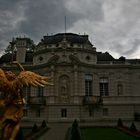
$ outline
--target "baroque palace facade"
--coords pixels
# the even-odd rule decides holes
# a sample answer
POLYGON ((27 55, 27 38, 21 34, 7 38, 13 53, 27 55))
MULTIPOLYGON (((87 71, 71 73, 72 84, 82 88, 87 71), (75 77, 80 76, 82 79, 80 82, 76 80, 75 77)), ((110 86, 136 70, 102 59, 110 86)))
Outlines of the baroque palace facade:
POLYGON ((118 118, 125 120, 139 120, 140 116, 140 59, 125 59, 123 56, 118 59, 113 58, 108 52, 103 53, 101 52, 97 52, 95 47, 90 42, 87 35, 79 35, 71 33, 61 33, 49 36, 45 36, 39 43, 36 48, 33 52, 28 51, 27 46, 30 39, 28 38, 16 38, 16 50, 13 54, 9 53, 4 54, 0 59, 1 68, 5 70, 12 70, 18 73, 18 69, 10 64, 11 58, 20 62, 24 67, 27 70, 33 71, 42 75, 49 76, 52 78, 53 86, 48 85, 43 88, 39 88, 29 87, 24 89, 24 94, 27 102, 24 108, 24 114, 23 121, 40 121, 44 120, 58 122, 69 122, 77 119, 82 122, 90 121, 103 120, 118 120, 118 118))

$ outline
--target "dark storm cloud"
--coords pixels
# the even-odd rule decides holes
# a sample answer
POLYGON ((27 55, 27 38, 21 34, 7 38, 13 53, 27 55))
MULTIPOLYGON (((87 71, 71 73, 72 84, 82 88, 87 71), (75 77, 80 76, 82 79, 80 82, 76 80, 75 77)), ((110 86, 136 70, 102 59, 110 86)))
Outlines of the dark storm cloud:
POLYGON ((120 42, 115 42, 113 43, 115 47, 113 48, 112 49, 116 52, 120 53, 120 51, 122 55, 126 56, 130 56, 135 53, 138 52, 136 51, 140 49, 140 39, 136 39, 132 40, 134 39, 128 39, 130 40, 126 40, 128 41, 123 45, 123 44, 118 43, 120 42), (124 47, 125 44, 130 44, 126 47, 125 45, 124 47))
POLYGON ((73 25, 74 21, 80 19, 78 18, 83 18, 78 15, 79 14, 72 15, 71 12, 66 12, 68 11, 65 7, 64 2, 63 0, 59 0, 59 2, 56 0, 28 0, 21 1, 19 0, 1 0, 0 3, 0 39, 1 49, 7 46, 10 39, 15 36, 21 36, 25 35, 30 37, 36 41, 39 41, 42 37, 43 35, 50 34, 54 34, 58 32, 64 32, 65 26, 65 16, 70 17, 68 18, 67 19, 67 28, 73 25), (4 43, 8 42, 7 43, 7 44, 4 43))
POLYGON ((61 0, 58 4, 57 1, 46 1, 40 0, 42 1, 36 1, 32 0, 28 2, 27 7, 25 12, 26 18, 26 20, 20 23, 20 31, 23 32, 27 33, 27 34, 38 38, 39 37, 47 33, 52 33, 55 31, 61 31, 64 25, 64 21, 65 9, 61 0))
POLYGON ((19 2, 20 4, 21 0, 0 0, 0 9, 5 11, 6 10, 12 10, 10 11, 16 10, 13 8, 16 8, 19 2))
MULTIPOLYGON (((140 11, 140 1, 138 0, 119 0, 115 1, 109 0, 99 0, 99 4, 91 0, 87 1, 91 4, 86 7, 87 6, 86 1, 82 0, 79 1, 83 3, 81 8, 81 12, 84 8, 85 11, 91 9, 93 13, 97 13, 98 19, 100 20, 96 20, 96 15, 92 16, 92 14, 90 14, 92 18, 88 18, 90 17, 88 15, 87 18, 83 18, 75 22, 73 27, 70 30, 72 31, 85 32, 91 36, 92 40, 92 41, 97 49, 97 51, 109 51, 114 57, 118 57, 124 54, 128 54, 127 57, 139 57, 140 59, 140 55, 137 53, 136 55, 136 52, 140 52, 140 48, 138 47, 134 47, 135 43, 131 40, 139 39, 140 37, 140 17, 139 19, 140 11), (116 51, 117 45, 117 43, 119 43, 121 47, 120 51, 116 51), (130 51, 130 53, 127 53, 128 49, 127 48, 129 45, 129 50, 137 49, 134 51, 130 51), (91 8, 94 7, 93 4, 100 6, 94 10, 96 8, 91 8), (126 41, 129 40, 131 41, 126 41)), ((77 4, 73 3, 72 5, 76 7, 80 7, 77 2, 77 4)), ((76 9, 75 12, 77 12, 76 9)))
POLYGON ((89 38, 90 38, 97 49, 97 51, 107 51, 116 57, 123 55, 127 55, 126 57, 140 57, 140 50, 139 43, 138 39, 140 38, 140 2, 139 0, 119 0, 115 1, 111 0, 0 0, 0 51, 4 50, 8 46, 8 42, 12 40, 12 37, 22 36, 26 36, 31 38, 36 42, 40 41, 43 36, 49 34, 55 34, 59 32, 64 32, 65 28, 64 20, 66 15, 67 19, 67 32, 72 32, 84 34, 85 33, 89 34, 89 38))
POLYGON ((75 14, 82 17, 82 19, 87 19, 91 21, 94 21, 94 23, 103 21, 104 17, 104 15, 103 11, 102 6, 104 2, 103 0, 86 0, 88 1, 82 0, 70 0, 68 1, 69 0, 65 1, 65 6, 68 10, 68 11, 72 13, 72 15, 76 15, 75 14))
POLYGON ((54 34, 58 32, 64 32, 65 26, 65 16, 67 16, 67 28, 73 25, 74 22, 80 18, 83 18, 78 15, 73 15, 65 8, 63 0, 59 0, 59 3, 58 0, 39 0, 41 1, 35 0, 31 0, 26 3, 26 12, 25 10, 26 19, 20 23, 20 31, 34 37, 35 39, 39 38, 38 39, 44 35, 53 33, 54 34))
POLYGON ((125 56, 128 56, 136 52, 137 52, 137 51, 140 47, 140 39, 135 39, 132 43, 131 48, 130 48, 125 52, 124 53, 125 56))
POLYGON ((23 17, 22 14, 23 8, 20 6, 23 2, 19 0, 5 0, 7 1, 3 0, 0 0, 0 49, 1 53, 0 53, 1 55, 4 49, 5 49, 8 44, 8 40, 9 42, 11 38, 15 35, 18 30, 18 24, 22 19, 23 21, 23 17))
POLYGON ((7 23, 4 25, 0 25, 2 28, 2 32, 4 33, 0 33, 4 36, 4 38, 9 36, 24 35, 31 37, 33 40, 37 41, 41 39, 43 35, 50 34, 54 34, 58 32, 64 32, 65 28, 64 18, 66 17, 67 18, 66 22, 67 30, 73 27, 74 23, 78 21, 83 19, 90 18, 90 19, 94 18, 94 21, 99 20, 102 18, 103 13, 101 14, 100 15, 101 9, 101 2, 95 0, 91 7, 90 2, 86 1, 86 8, 85 6, 85 2, 83 1, 76 1, 79 5, 78 7, 74 7, 74 5, 75 1, 61 0, 50 0, 26 0, 22 1, 18 0, 10 1, 12 0, 6 0, 8 1, 1 0, 2 2, 1 8, 7 16, 4 16, 4 19, 1 24, 7 23), (82 11, 81 7, 83 7, 82 11))

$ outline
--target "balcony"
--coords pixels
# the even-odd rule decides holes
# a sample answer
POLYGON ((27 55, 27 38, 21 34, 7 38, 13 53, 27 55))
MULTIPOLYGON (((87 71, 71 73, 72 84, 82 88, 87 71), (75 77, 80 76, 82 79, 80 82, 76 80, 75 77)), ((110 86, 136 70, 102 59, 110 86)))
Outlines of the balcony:
POLYGON ((46 97, 44 96, 39 97, 35 96, 33 97, 29 97, 28 101, 27 101, 29 105, 40 105, 41 107, 41 105, 45 106, 46 104, 46 97))
POLYGON ((102 97, 100 96, 84 96, 83 101, 83 105, 101 105, 103 102, 102 97))

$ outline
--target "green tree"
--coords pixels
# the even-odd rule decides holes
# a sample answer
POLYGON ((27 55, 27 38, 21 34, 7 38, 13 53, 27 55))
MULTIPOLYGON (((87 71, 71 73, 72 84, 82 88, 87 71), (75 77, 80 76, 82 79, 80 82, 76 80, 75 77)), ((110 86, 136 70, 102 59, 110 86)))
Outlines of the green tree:
POLYGON ((5 51, 6 55, 8 53, 12 53, 16 51, 17 49, 17 42, 19 39, 23 39, 26 40, 27 43, 26 46, 27 51, 33 52, 35 50, 36 46, 33 41, 34 40, 32 40, 29 38, 13 38, 11 42, 8 43, 10 44, 6 47, 5 51))
POLYGON ((32 128, 32 132, 37 132, 38 131, 38 127, 35 123, 32 128))
POLYGON ((44 120, 43 119, 41 126, 42 127, 44 128, 47 127, 46 121, 44 120))
POLYGON ((77 120, 74 120, 73 125, 72 123, 71 134, 70 140, 81 140, 81 134, 79 126, 77 120))
POLYGON ((130 127, 130 130, 133 132, 137 131, 135 124, 134 125, 133 121, 130 127))
POLYGON ((123 127, 123 123, 121 119, 122 118, 119 118, 117 124, 118 127, 123 127))

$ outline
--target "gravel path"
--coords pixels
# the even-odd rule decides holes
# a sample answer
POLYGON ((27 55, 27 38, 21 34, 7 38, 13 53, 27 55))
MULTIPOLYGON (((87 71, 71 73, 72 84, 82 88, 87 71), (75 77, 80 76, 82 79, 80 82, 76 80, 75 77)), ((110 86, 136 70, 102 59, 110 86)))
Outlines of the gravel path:
POLYGON ((43 136, 38 139, 39 140, 64 140, 66 134, 68 129, 71 125, 72 124, 64 123, 51 123, 50 125, 49 123, 50 130, 48 130, 48 132, 43 135, 43 136))

